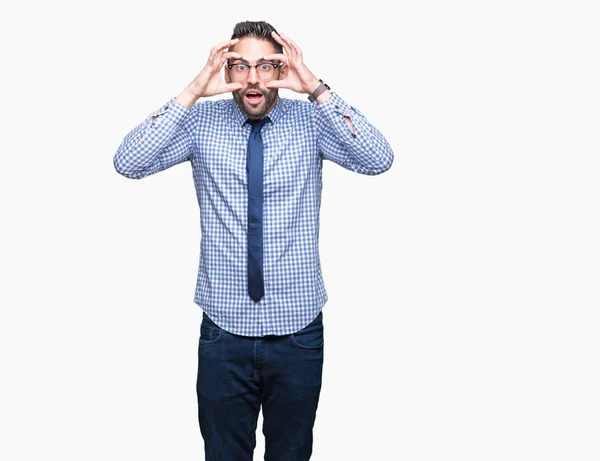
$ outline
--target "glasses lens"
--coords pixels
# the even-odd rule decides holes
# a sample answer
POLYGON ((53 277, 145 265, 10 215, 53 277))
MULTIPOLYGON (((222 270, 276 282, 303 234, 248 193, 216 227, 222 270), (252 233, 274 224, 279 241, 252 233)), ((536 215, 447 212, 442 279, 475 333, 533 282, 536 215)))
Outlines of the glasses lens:
MULTIPOLYGON (((245 64, 234 64, 231 70, 231 75, 233 80, 242 80, 246 79, 249 75, 250 71, 250 66, 245 64)), ((270 63, 262 63, 256 66, 256 70, 259 78, 265 80, 272 79, 274 75, 274 65, 270 63)))
POLYGON ((274 67, 272 64, 268 63, 264 63, 257 66, 257 70, 258 74, 261 79, 270 79, 273 77, 274 73, 274 67))
POLYGON ((231 69, 231 75, 234 80, 242 80, 246 78, 249 73, 249 68, 247 65, 243 64, 234 64, 232 68, 231 69))

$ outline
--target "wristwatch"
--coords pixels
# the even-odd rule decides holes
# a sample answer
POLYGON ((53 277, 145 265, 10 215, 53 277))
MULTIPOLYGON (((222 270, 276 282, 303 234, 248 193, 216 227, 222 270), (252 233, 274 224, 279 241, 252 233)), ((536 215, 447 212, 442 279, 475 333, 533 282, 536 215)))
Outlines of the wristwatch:
POLYGON ((324 92, 326 90, 330 90, 331 88, 321 79, 319 79, 320 84, 313 92, 313 93, 308 96, 308 100, 311 102, 315 102, 318 96, 324 92))

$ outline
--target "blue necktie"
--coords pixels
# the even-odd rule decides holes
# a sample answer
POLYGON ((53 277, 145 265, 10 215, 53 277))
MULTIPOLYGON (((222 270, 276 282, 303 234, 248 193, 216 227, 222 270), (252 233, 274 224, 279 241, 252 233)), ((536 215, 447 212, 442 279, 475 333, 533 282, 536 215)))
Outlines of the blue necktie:
POLYGON ((265 117, 257 121, 249 120, 252 126, 252 130, 248 141, 247 164, 248 196, 248 230, 247 237, 248 259, 248 293, 255 302, 259 302, 264 294, 263 267, 263 237, 262 226, 263 204, 263 144, 260 131, 269 118, 265 117))

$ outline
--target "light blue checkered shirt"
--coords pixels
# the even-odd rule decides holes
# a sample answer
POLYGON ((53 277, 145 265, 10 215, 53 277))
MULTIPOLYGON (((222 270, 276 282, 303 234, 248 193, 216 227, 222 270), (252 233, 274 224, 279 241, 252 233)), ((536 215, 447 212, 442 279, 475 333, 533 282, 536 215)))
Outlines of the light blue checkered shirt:
POLYGON ((264 296, 257 304, 249 297, 247 274, 247 187, 246 154, 251 127, 234 99, 200 100, 189 109, 171 99, 164 106, 152 113, 126 136, 114 156, 114 166, 119 173, 127 178, 140 179, 186 161, 191 161, 201 220, 201 252, 194 300, 217 325, 231 333, 247 336, 282 335, 297 332, 308 324, 318 315, 328 298, 322 275, 319 254, 319 215, 321 199, 323 158, 360 174, 373 175, 382 173, 392 166, 394 154, 386 139, 355 107, 348 105, 336 92, 331 92, 330 100, 320 103, 279 97, 261 133, 264 147, 263 254, 264 296), (350 117, 355 134, 348 127, 343 115, 350 117))

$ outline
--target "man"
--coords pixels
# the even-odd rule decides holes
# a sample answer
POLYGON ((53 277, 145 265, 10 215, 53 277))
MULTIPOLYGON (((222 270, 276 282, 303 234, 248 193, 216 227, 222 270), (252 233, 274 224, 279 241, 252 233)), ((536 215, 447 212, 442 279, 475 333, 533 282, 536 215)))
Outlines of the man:
POLYGON ((376 175, 390 169, 394 155, 386 139, 362 114, 325 85, 304 65, 302 49, 286 35, 277 33, 269 23, 245 21, 236 25, 231 40, 212 46, 206 65, 182 93, 171 99, 126 136, 114 157, 114 166, 121 175, 137 180, 186 161, 191 162, 201 217, 201 256, 194 300, 203 310, 199 341, 197 390, 199 423, 205 446, 206 460, 252 461, 255 446, 257 418, 262 405, 266 461, 306 461, 311 457, 314 424, 321 385, 324 347, 322 308, 328 299, 321 272, 318 245, 323 159, 329 160, 359 174, 376 175), (278 97, 279 87, 310 95, 308 101, 278 97), (198 100, 227 92, 233 93, 233 100, 198 100))

